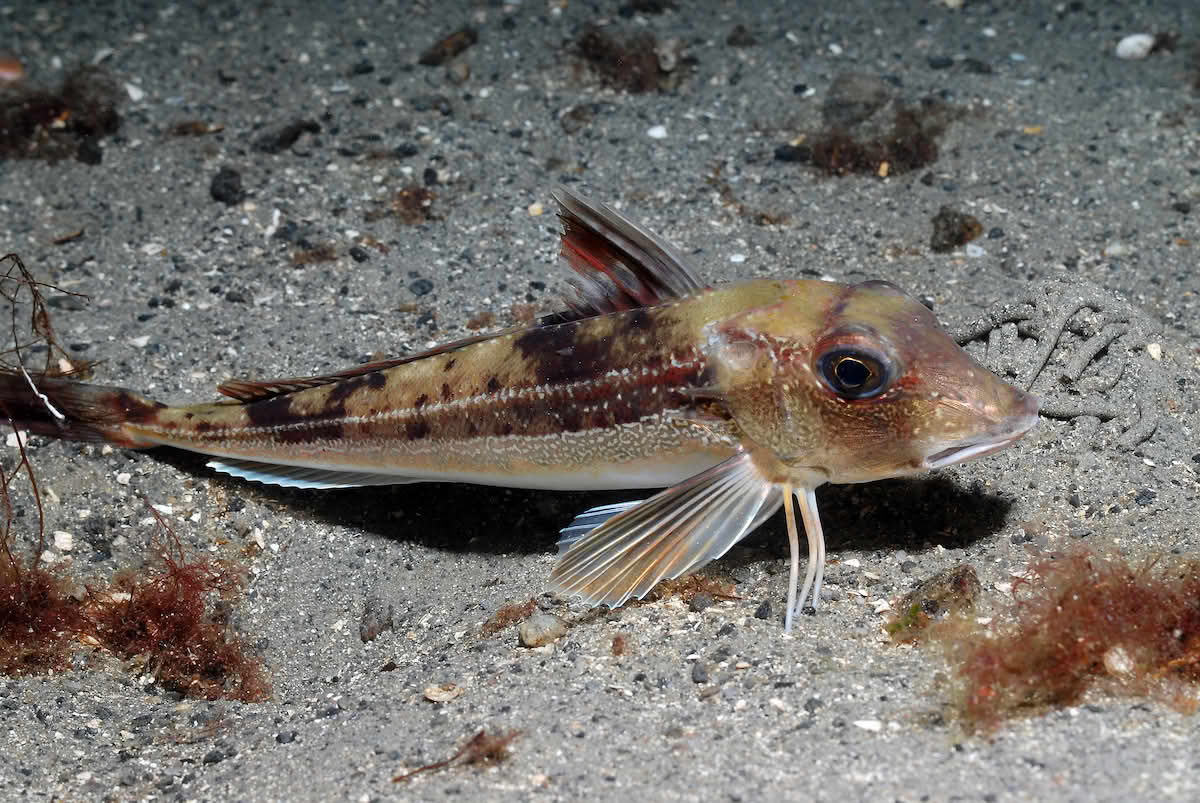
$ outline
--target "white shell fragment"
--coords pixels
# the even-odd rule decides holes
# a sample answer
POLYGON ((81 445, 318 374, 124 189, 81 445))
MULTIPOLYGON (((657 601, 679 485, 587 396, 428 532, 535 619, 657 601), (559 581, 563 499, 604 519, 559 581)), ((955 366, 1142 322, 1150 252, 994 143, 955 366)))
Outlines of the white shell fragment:
POLYGON ((425 688, 423 693, 425 698, 432 702, 441 703, 445 703, 455 699, 464 693, 463 687, 451 682, 447 682, 439 685, 432 685, 425 688))
POLYGON ((544 646, 553 642, 567 633, 568 629, 567 623, 561 618, 552 614, 538 613, 522 623, 518 629, 519 642, 523 647, 534 648, 544 646))
POLYGON ((1145 33, 1127 35, 1119 41, 1114 52, 1118 58, 1126 60, 1141 60, 1146 58, 1153 49, 1155 40, 1153 36, 1145 33))
POLYGON ((1134 660, 1122 646, 1118 645, 1109 649, 1103 656, 1103 663, 1106 670, 1111 676, 1120 676, 1132 674, 1136 668, 1134 660))

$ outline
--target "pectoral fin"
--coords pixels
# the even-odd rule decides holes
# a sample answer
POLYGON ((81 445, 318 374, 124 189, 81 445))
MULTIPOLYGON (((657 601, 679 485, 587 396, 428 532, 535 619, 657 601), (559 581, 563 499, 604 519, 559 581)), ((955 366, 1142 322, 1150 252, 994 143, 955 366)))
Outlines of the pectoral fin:
POLYGON ((743 453, 625 510, 611 505, 608 510, 594 509, 580 517, 608 518, 582 537, 574 524, 564 530, 562 543, 569 544, 549 578, 553 589, 591 604, 618 607, 631 597, 642 598, 661 580, 675 578, 721 556, 777 510, 783 497, 781 488, 762 474, 748 453, 743 453))

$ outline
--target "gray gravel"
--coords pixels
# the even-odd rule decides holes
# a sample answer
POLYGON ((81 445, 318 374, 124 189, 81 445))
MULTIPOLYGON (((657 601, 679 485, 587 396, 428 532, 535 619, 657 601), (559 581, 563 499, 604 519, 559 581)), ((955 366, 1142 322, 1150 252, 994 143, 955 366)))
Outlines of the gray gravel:
POLYGON ((1200 552, 1197 528, 1200 160, 1198 19, 1190 2, 1101 3, 843 2, 823 12, 797 4, 682 2, 660 14, 622 10, 618 3, 323 3, 99 4, 94 10, 19 1, 0 9, 4 40, 36 82, 53 87, 73 65, 99 57, 123 88, 120 131, 99 139, 101 162, 0 161, 0 250, 18 252, 37 275, 92 298, 53 310, 63 342, 98 365, 96 378, 176 402, 209 399, 223 377, 309 375, 467 334, 553 307, 562 283, 550 189, 558 181, 619 206, 674 241, 714 283, 761 275, 891 279, 927 300, 952 331, 1049 278, 1095 283, 1140 307, 1162 358, 1150 365, 1139 345, 1130 376, 1154 393, 1158 429, 1128 449, 1119 440, 1137 417, 1132 395, 1117 396, 1118 418, 1048 418, 1016 449, 922 480, 820 490, 835 593, 789 637, 781 631, 788 556, 780 518, 712 567, 742 598, 689 607, 678 597, 593 615, 542 597, 539 604, 572 623, 567 636, 536 650, 519 647, 515 626, 483 638, 480 626, 502 606, 539 596, 553 563, 556 531, 581 510, 622 498, 434 485, 316 494, 258 487, 214 475, 189 456, 121 452, 34 439, 31 454, 51 501, 47 529, 74 533, 71 572, 94 577, 141 565, 153 532, 138 494, 171 507, 170 522, 186 546, 244 560, 253 578, 232 625, 261 651, 275 690, 266 704, 179 700, 111 659, 63 675, 0 679, 0 798, 239 800, 1193 800, 1200 797, 1200 721, 1153 702, 1096 695, 1081 706, 1011 723, 989 737, 969 737, 949 717, 945 663, 936 651, 888 646, 875 604, 964 561, 979 572, 985 614, 1034 553, 1076 540, 1141 556, 1154 549, 1200 552), (934 165, 899 175, 826 178, 797 157, 822 125, 827 89, 844 73, 867 73, 869 96, 846 120, 930 95, 953 110, 934 165), (607 87, 571 44, 599 18, 611 33, 653 33, 675 65, 660 91, 634 95, 607 87), (480 729, 523 731, 508 762, 420 775, 399 787, 393 775, 448 756, 480 729), (943 204, 976 217, 985 232, 978 255, 930 252, 931 219, 943 204), (1138 62, 1115 59, 1114 44, 1127 33, 1171 31, 1179 42, 1138 62), (479 40, 441 67, 417 64, 430 44, 469 24, 479 40), (203 136, 169 136, 185 120, 223 127, 203 136), (422 690, 454 683, 462 695, 432 703, 422 690))

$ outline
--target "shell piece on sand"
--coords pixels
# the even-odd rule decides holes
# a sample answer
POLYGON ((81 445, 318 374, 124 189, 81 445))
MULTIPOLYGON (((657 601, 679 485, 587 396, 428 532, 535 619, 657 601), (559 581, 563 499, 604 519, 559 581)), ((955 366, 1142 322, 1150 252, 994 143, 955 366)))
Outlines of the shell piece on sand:
POLYGON ((1155 38, 1151 34, 1139 33, 1126 36, 1118 42, 1115 51, 1117 57, 1126 60, 1141 60, 1146 58, 1154 48, 1155 38))

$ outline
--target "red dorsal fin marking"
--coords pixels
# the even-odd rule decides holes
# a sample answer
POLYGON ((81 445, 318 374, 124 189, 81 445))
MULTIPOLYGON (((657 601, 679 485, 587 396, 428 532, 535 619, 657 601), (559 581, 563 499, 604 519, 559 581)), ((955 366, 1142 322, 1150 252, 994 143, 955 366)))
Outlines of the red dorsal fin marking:
MULTIPOLYGON (((565 299, 570 310, 544 317, 538 325, 558 324, 625 310, 658 305, 706 289, 695 273, 687 266, 671 244, 606 205, 591 201, 562 186, 553 190, 563 224, 562 254, 577 275, 573 285, 574 293, 565 299)), ((258 381, 231 379, 218 386, 219 393, 242 402, 258 401, 366 375, 451 351, 521 329, 517 328, 465 338, 408 356, 367 363, 331 374, 258 381)))
POLYGON ((588 200, 563 187, 557 187, 554 192, 563 226, 562 254, 577 275, 573 285, 573 293, 565 299, 571 311, 555 318, 560 322, 664 303, 704 289, 704 285, 669 243, 605 205, 588 200))

